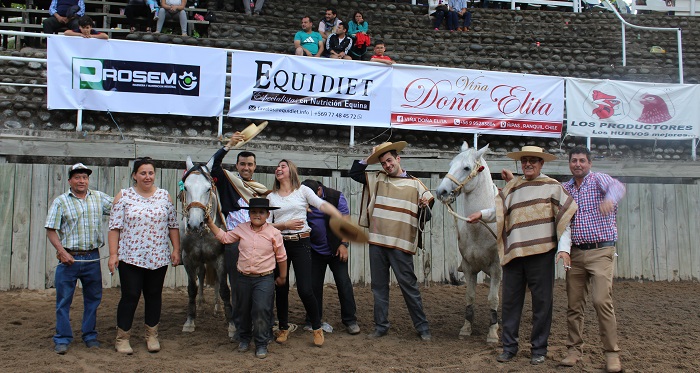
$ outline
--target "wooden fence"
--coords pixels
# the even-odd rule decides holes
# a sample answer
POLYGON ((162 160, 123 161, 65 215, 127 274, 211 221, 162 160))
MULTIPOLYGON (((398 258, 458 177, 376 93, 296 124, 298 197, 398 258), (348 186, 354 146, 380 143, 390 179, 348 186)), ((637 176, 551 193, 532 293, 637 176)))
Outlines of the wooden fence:
MULTIPOLYGON (((620 235, 617 252, 616 277, 622 279, 667 280, 698 280, 700 274, 700 230, 700 186, 683 184, 627 184, 627 194, 619 206, 618 225, 620 235)), ((67 190, 67 165, 15 164, 0 164, 0 276, 0 290, 17 288, 42 289, 52 287, 56 264, 55 251, 46 238, 44 226, 48 208, 55 197, 67 190)), ((426 249, 414 257, 416 273, 420 282, 443 282, 463 278, 456 270, 459 258, 454 220, 438 202, 434 207, 433 216, 426 239, 426 249)), ((112 195, 130 185, 130 170, 126 167, 91 167, 94 171, 91 177, 91 187, 112 195)), ((333 176, 320 178, 324 184, 342 191, 348 199, 353 219, 357 217, 362 186, 334 170, 333 176)), ((352 244, 350 250, 349 271, 354 284, 370 283, 367 245, 352 244)), ((183 170, 158 169, 156 182, 174 196, 183 170)), ((166 278, 166 286, 175 287, 187 285, 184 267, 170 268, 166 278)), ((104 287, 118 286, 118 274, 110 276, 105 262, 102 266, 104 287)), ((421 180, 434 191, 440 182, 438 173, 421 180)), ((271 187, 274 175, 270 174, 256 174, 256 180, 271 187)), ((100 249, 101 257, 108 257, 108 250, 106 246, 100 249)), ((561 266, 557 266, 557 277, 563 277, 561 266)), ((108 217, 104 216, 105 237, 108 217)), ((329 274, 326 281, 333 282, 329 274)))

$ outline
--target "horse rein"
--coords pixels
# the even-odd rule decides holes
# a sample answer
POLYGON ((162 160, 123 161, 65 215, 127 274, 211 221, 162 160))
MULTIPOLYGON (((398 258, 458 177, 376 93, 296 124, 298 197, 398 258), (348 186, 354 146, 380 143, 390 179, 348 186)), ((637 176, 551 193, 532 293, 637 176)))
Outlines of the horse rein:
MULTIPOLYGON (((485 169, 480 160, 477 160, 474 167, 469 175, 461 182, 452 175, 448 173, 445 177, 458 186, 450 192, 450 194, 457 196, 467 183, 485 169)), ((450 203, 445 202, 443 201, 449 213, 458 219, 466 222, 471 223, 467 218, 462 216, 455 212, 450 203)), ((497 236, 485 222, 481 220, 477 221, 484 226, 491 234, 495 239, 497 236)))

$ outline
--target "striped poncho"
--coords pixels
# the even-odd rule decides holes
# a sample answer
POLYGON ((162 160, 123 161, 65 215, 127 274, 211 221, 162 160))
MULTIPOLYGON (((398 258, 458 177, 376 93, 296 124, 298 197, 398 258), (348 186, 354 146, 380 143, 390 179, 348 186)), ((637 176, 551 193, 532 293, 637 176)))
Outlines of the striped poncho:
POLYGON ((577 204, 561 185, 558 181, 541 173, 536 179, 530 181, 522 177, 515 178, 502 189, 496 201, 498 232, 498 245, 501 258, 501 266, 516 258, 544 253, 556 248, 559 239, 566 229, 577 210, 577 204))
POLYGON ((421 196, 426 197, 430 206, 434 200, 432 195, 421 181, 413 177, 391 177, 383 172, 366 172, 367 182, 363 191, 362 201, 359 221, 359 225, 369 228, 369 243, 380 246, 400 250, 414 255, 420 244, 420 236, 419 227, 421 222, 418 204, 421 196))

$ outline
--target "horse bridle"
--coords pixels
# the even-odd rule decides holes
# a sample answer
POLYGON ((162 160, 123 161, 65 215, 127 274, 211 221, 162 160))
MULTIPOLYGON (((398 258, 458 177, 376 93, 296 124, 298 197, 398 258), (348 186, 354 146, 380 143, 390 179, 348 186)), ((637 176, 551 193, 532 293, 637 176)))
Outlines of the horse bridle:
POLYGON ((458 195, 465 185, 472 179, 478 175, 478 173, 482 172, 485 168, 481 163, 480 159, 476 161, 475 166, 472 170, 470 174, 461 182, 452 175, 448 173, 445 177, 458 186, 453 189, 450 193, 454 195, 458 195))
MULTIPOLYGON (((480 159, 476 161, 475 166, 470 173, 464 180, 460 182, 457 178, 452 175, 448 173, 445 177, 456 185, 458 186, 450 192, 453 196, 457 196, 467 183, 485 169, 480 160, 480 159)), ((458 219, 469 222, 467 218, 460 215, 454 211, 450 203, 443 201, 449 213, 458 219)), ((495 233, 490 228, 487 224, 480 220, 478 221, 489 231, 491 235, 495 238, 497 237, 495 233)))
POLYGON ((184 207, 182 214, 187 218, 189 218, 189 212, 191 208, 198 208, 203 210, 206 216, 210 216, 212 209, 212 205, 215 198, 216 188, 214 180, 209 171, 206 165, 196 165, 186 171, 181 180, 183 186, 179 193, 178 197, 184 207), (184 186, 184 182, 190 174, 201 174, 210 182, 211 186, 209 193, 209 199, 207 205, 205 205, 198 201, 193 201, 188 204, 186 200, 186 195, 184 186))

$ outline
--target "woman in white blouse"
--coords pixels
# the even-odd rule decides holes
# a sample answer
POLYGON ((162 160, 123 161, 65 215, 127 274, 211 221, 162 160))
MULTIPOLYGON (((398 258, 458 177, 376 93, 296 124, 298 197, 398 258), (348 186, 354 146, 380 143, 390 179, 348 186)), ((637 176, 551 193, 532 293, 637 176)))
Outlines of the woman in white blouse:
POLYGON ((177 221, 175 208, 167 191, 159 188, 155 184, 155 166, 150 156, 134 160, 132 176, 134 186, 120 191, 115 197, 110 217, 108 238, 110 255, 108 265, 112 274, 118 267, 120 276, 121 296, 117 311, 117 334, 115 348, 118 352, 129 354, 134 353, 129 342, 134 315, 142 293, 145 305, 145 332, 148 352, 156 352, 161 349, 158 339, 158 326, 160 319, 162 300, 162 291, 168 264, 176 266, 180 263, 179 225, 177 221), (174 251, 170 252, 168 240, 172 245, 174 251))
MULTIPOLYGON (((312 290, 311 263, 310 228, 306 220, 308 205, 314 206, 324 213, 339 218, 343 218, 341 214, 334 206, 318 197, 314 191, 300 183, 296 165, 289 160, 281 160, 278 164, 275 173, 276 178, 272 191, 267 197, 272 205, 280 209, 271 211, 270 223, 282 232, 285 247, 287 254, 287 268, 294 265, 297 289, 307 314, 311 321, 314 336, 313 341, 316 346, 321 346, 324 341, 324 337, 317 305, 317 301, 312 290)), ((289 281, 276 289, 276 303, 280 330, 276 340, 279 343, 285 343, 289 336, 288 311, 289 281)))

